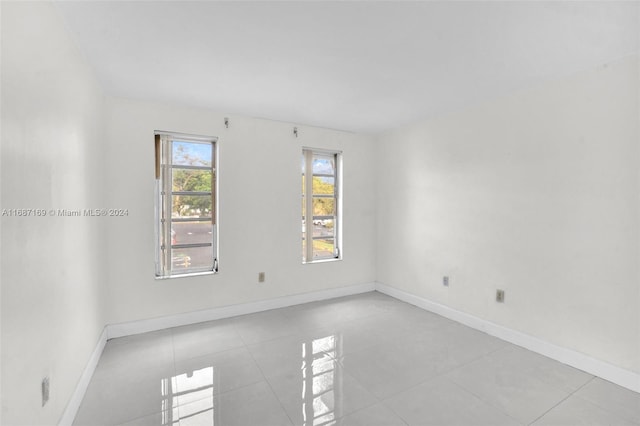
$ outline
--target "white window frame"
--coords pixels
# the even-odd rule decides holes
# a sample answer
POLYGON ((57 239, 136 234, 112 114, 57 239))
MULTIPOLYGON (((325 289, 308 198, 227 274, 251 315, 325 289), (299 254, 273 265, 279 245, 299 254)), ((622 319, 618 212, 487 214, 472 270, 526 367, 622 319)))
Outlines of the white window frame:
POLYGON ((155 131, 156 170, 155 193, 155 275, 156 279, 162 279, 200 275, 213 274, 218 272, 218 172, 218 166, 217 137, 212 137, 161 131, 155 131), (187 168, 212 171, 212 179, 211 193, 212 201, 212 237, 210 243, 178 244, 172 244, 172 223, 186 221, 185 219, 172 218, 172 198, 174 194, 172 188, 172 172, 174 168, 183 169, 187 168), (195 166, 173 165, 172 145, 174 141, 192 143, 211 144, 212 150, 212 166, 195 166), (212 247, 213 256, 210 267, 199 267, 174 269, 173 265, 172 248, 212 247))
MULTIPOLYGON (((302 152, 302 157, 304 166, 302 170, 302 177, 306 175, 309 170, 313 178, 313 158, 314 154, 322 156, 334 156, 335 160, 335 174, 330 176, 326 175, 314 175, 324 177, 334 177, 334 193, 332 198, 334 199, 335 211, 333 216, 313 216, 313 200, 314 196, 312 192, 313 184, 313 179, 305 179, 302 195, 305 205, 305 212, 302 216, 303 224, 305 231, 303 232, 302 239, 306 236, 311 236, 311 241, 314 239, 323 239, 323 237, 313 237, 314 224, 314 220, 318 220, 333 219, 334 228, 333 229, 334 251, 331 255, 325 256, 313 256, 313 243, 310 244, 306 243, 306 248, 303 252, 302 260, 303 264, 342 260, 342 166, 343 160, 341 151, 322 149, 307 147, 303 147, 302 152)), ((320 197, 327 197, 325 194, 320 197)))

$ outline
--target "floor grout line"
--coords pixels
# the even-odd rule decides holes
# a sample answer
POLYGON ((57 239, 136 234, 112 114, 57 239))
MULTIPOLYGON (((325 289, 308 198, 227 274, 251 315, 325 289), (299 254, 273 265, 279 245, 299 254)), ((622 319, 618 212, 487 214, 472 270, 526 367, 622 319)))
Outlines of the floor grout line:
POLYGON ((566 397, 562 399, 556 404, 551 407, 546 411, 531 422, 527 425, 532 425, 536 422, 542 418, 565 401, 571 397, 577 392, 581 389, 588 385, 590 383, 595 379, 595 376, 592 376, 592 378, 567 395, 566 397))
POLYGON ((253 354, 249 348, 245 346, 246 350, 248 351, 250 355, 261 374, 264 381, 267 385, 278 402, 283 412, 289 420, 290 424, 295 426, 295 423, 285 408, 282 402, 273 388, 273 387, 266 376, 262 368, 255 358, 253 354))

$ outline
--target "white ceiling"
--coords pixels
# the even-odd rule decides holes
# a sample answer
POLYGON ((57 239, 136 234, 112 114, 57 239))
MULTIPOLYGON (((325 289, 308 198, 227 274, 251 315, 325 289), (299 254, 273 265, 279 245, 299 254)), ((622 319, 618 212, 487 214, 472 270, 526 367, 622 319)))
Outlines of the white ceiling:
POLYGON ((554 78, 592 67, 640 51, 640 2, 346 2, 304 2, 130 1, 83 2, 61 1, 56 3, 77 42, 109 94, 131 98, 172 102, 239 114, 345 130, 372 133, 469 106, 554 78))

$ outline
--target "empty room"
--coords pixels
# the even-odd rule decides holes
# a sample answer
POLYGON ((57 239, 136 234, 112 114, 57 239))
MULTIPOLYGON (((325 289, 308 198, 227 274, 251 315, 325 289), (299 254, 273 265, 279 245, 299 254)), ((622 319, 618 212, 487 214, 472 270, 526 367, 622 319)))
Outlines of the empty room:
POLYGON ((640 1, 124 1, 2 0, 0 4, 1 193, 0 264, 0 425, 252 426, 573 425, 640 425, 640 1))

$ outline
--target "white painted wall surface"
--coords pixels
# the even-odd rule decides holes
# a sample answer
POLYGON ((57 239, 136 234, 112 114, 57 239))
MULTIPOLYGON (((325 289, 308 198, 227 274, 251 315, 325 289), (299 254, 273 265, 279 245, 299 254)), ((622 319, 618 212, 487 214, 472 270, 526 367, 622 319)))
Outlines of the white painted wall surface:
MULTIPOLYGON (((75 217, 48 217, 2 217, 1 298, 1 327, 2 349, 1 372, 2 400, 2 425, 57 424, 104 327, 105 244, 102 219, 75 217), (41 408, 40 382, 45 375, 51 377, 50 402, 41 408)), ((1 2, 1 87, 2 91, 1 168, 1 208, 6 209, 17 208, 60 209, 95 208, 103 206, 102 132, 104 98, 89 69, 69 38, 61 18, 49 2, 1 2)))
POLYGON ((639 273, 640 187, 638 57, 634 56, 536 87, 476 108, 385 133, 378 138, 377 151, 378 222, 377 226, 378 278, 379 282, 635 372, 640 372, 640 278, 639 273), (495 303, 495 292, 498 288, 506 290, 506 304, 495 303), (442 286, 442 276, 450 275, 450 287, 442 286))
POLYGON ((108 99, 106 170, 108 190, 107 205, 130 210, 128 217, 113 218, 107 221, 110 307, 107 323, 117 323, 255 301, 375 281, 374 151, 371 137, 298 125, 299 137, 293 137, 293 124, 231 116, 228 130, 224 125, 225 115, 206 110, 119 99, 108 99), (220 272, 216 275, 155 280, 154 272, 154 129, 219 137, 219 250, 220 272), (301 156, 303 146, 342 150, 344 164, 343 261, 302 265, 301 260, 301 156), (259 271, 266 273, 266 283, 257 283, 259 271))

